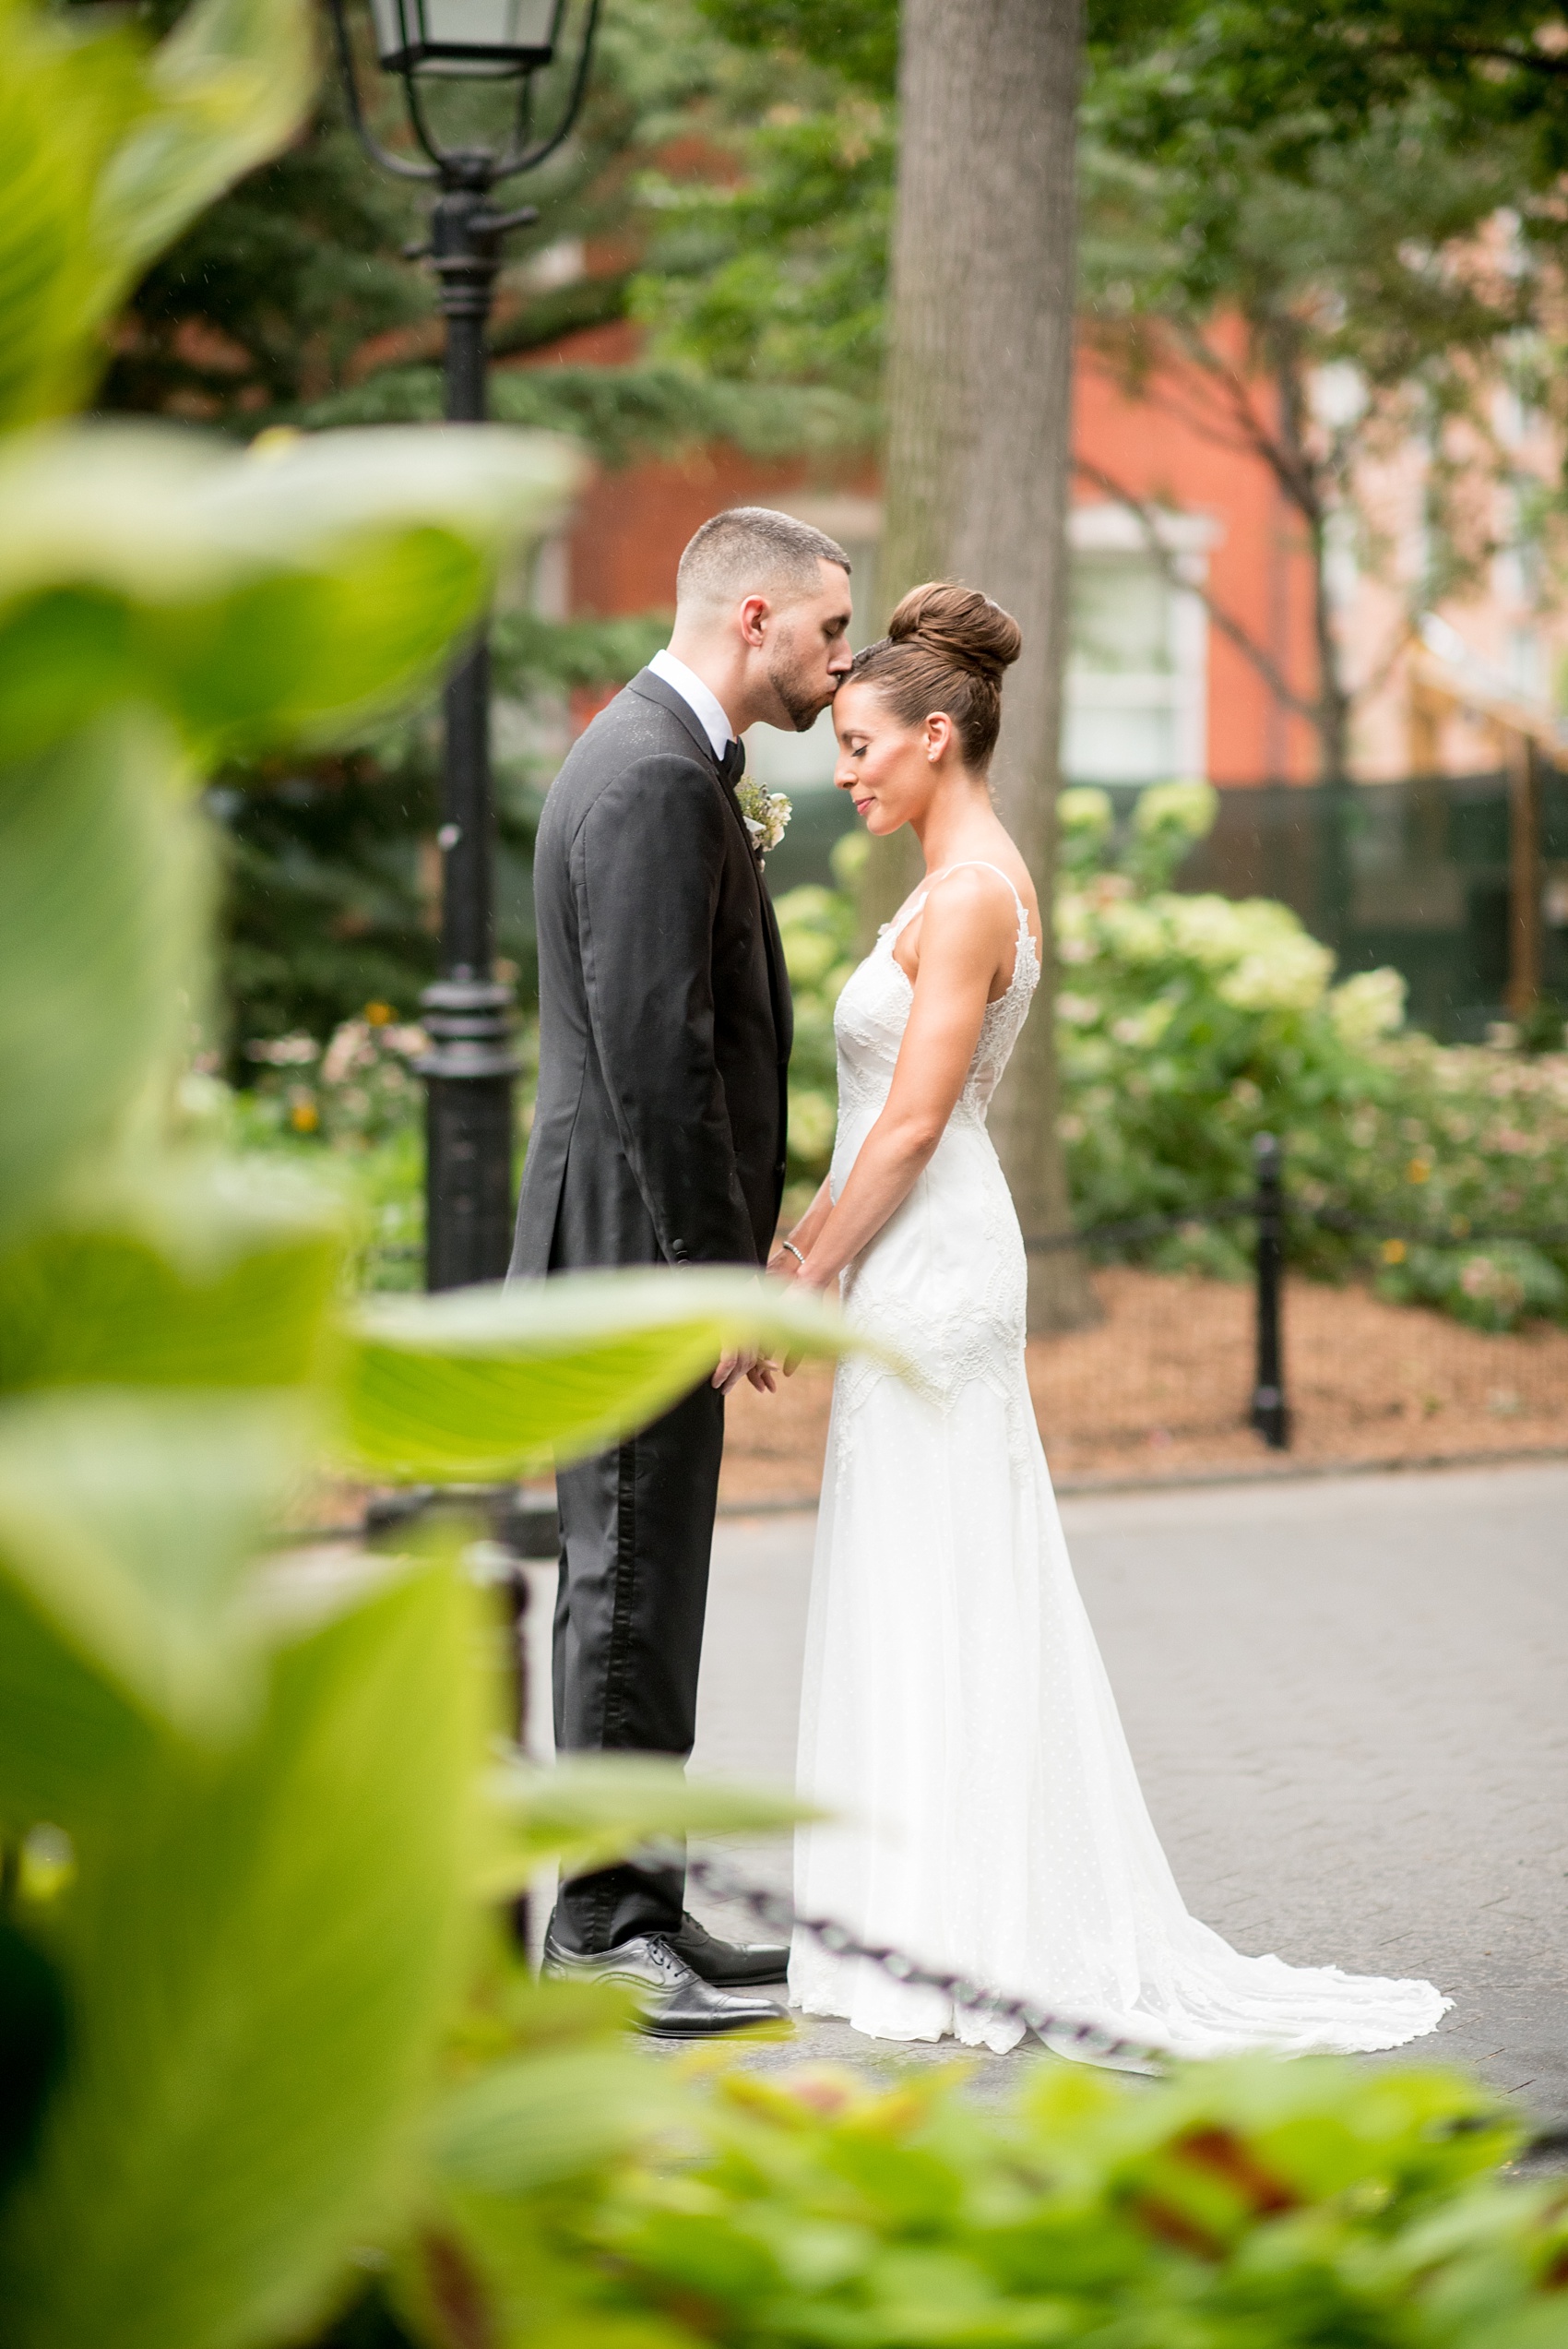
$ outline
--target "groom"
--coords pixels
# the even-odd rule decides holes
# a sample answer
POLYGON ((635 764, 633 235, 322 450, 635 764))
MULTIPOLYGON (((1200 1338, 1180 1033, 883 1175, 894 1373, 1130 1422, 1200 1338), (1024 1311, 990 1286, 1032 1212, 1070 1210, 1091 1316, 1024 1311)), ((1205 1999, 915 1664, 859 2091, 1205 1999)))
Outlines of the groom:
MULTIPOLYGON (((513 1277, 606 1266, 766 1263, 783 1187, 790 999, 778 930, 734 788, 744 768, 740 734, 755 722, 805 731, 830 701, 850 662, 849 557, 823 532, 767 508, 734 508, 705 523, 681 557, 672 641, 599 716, 571 750, 549 793, 534 853, 540 1019, 539 1092, 519 1205, 513 1277)), ((691 1747, 727 1390, 742 1376, 766 1388, 772 1377, 754 1355, 730 1354, 698 1389, 630 1442, 559 1473, 560 1579, 554 1629, 554 1723, 557 1750, 629 1749, 686 1758, 691 1747)), ((684 1911, 684 1871, 621 1865, 564 1884, 545 1942, 546 1971, 635 1984, 647 2028, 664 2036, 699 2036, 776 2018, 781 2010, 754 1985, 784 1978, 785 1950, 735 1947, 715 1938, 684 1911)))

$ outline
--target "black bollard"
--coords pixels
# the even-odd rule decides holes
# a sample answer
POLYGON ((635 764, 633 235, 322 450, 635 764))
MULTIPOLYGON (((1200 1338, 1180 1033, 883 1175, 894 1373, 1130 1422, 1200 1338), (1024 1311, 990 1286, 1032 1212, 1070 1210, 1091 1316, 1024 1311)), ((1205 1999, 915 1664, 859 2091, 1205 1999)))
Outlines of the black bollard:
MULTIPOLYGON (((526 1567, 516 1555, 505 1585, 516 1694, 514 1733, 517 1747, 526 1753, 529 1723, 529 1664, 528 1612, 530 1596, 526 1567)), ((529 1950, 530 1921, 529 1894, 525 1891, 515 1898, 509 1910, 513 1943, 526 1960, 529 1950)))
POLYGON ((1284 1229, 1283 1151, 1277 1137, 1264 1132, 1253 1139, 1253 1156, 1257 1185, 1256 1294, 1256 1366, 1250 1421, 1270 1449, 1288 1449, 1289 1439, 1289 1416, 1285 1398, 1281 1337, 1281 1311, 1285 1235, 1284 1229))
MULTIPOLYGON (((508 1485, 419 1486, 375 1496, 367 1505, 362 1531, 371 1547, 399 1548, 416 1529, 438 1524, 443 1518, 481 1539, 469 1553, 475 1580, 497 1592, 504 1613, 513 1696, 511 1732, 517 1749, 527 1751, 529 1684, 528 1609, 530 1596, 525 1560, 555 1556, 558 1543, 556 1511, 551 1503, 508 1485)), ((510 1926, 516 1947, 526 1954, 529 1945, 529 1903, 525 1893, 509 1905, 510 1926)))

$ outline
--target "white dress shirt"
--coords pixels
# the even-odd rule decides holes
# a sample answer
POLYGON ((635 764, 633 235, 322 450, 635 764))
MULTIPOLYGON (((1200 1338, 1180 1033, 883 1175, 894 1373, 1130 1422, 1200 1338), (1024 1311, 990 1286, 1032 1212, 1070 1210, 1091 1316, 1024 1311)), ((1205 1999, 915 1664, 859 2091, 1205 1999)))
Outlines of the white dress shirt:
POLYGON ((685 664, 665 649, 655 652, 647 665, 682 697, 701 724, 711 744, 716 758, 722 760, 729 744, 734 737, 727 714, 710 688, 685 664))

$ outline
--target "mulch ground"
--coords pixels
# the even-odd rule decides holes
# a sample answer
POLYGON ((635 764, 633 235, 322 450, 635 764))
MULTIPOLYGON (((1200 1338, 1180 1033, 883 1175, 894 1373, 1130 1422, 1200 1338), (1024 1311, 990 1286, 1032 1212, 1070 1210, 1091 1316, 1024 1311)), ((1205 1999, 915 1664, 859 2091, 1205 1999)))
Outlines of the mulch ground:
MULTIPOLYGON (((1253 1377, 1253 1297, 1248 1286, 1113 1268, 1094 1276, 1105 1318, 1096 1329, 1029 1344, 1029 1381, 1047 1455, 1057 1481, 1140 1480, 1308 1465, 1408 1462, 1568 1449, 1568 1330, 1545 1326, 1505 1337, 1471 1330, 1435 1312, 1384 1305, 1362 1290, 1289 1280, 1285 1299, 1286 1383, 1293 1422, 1289 1453, 1269 1453, 1245 1421, 1253 1377)), ((719 1505, 730 1509, 813 1503, 818 1493, 831 1390, 831 1369, 806 1365, 770 1399, 743 1387, 731 1401, 719 1505)))

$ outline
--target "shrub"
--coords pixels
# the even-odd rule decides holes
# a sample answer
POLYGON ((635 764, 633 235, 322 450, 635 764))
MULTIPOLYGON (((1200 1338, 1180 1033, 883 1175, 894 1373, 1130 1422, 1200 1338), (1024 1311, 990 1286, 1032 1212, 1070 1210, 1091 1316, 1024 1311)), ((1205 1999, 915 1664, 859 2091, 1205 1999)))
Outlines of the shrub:
POLYGON ((779 898, 776 909, 794 1000, 795 1033, 790 1070, 789 1112, 789 1174, 797 1195, 790 1204, 798 1214, 826 1173, 832 1152, 837 1108, 834 1010, 839 993, 854 966, 858 924, 854 888, 868 844, 863 835, 852 834, 837 841, 831 855, 837 888, 801 887, 779 898))
POLYGON ((1208 2349, 1530 2349, 1564 2336, 1562 2294, 1568 2222, 1559 2190, 1500 2186, 1494 2169, 1515 2141, 1510 2118, 1451 2076, 1427 2070, 1361 2072, 1322 2059, 1289 2066, 1255 2061, 1198 2067, 1150 2091, 1064 2065, 1037 2063, 1000 2110, 980 2110, 961 2093, 961 2067, 879 2087, 826 2068, 767 2078, 728 2068, 640 2158, 595 2164, 586 2176, 529 2189, 527 2142, 517 2142, 518 2189, 508 2192, 506 2145, 493 2134, 482 2162, 451 2163, 434 2224, 397 2261, 391 2298, 408 2332, 439 2349, 485 2338, 507 2349, 980 2349, 1001 2344, 1201 2343, 1208 2349))

